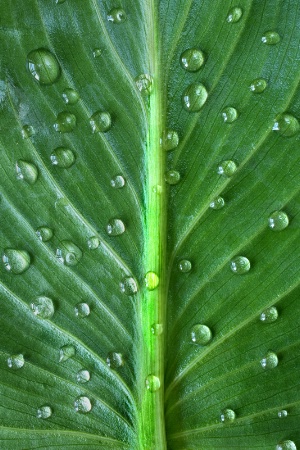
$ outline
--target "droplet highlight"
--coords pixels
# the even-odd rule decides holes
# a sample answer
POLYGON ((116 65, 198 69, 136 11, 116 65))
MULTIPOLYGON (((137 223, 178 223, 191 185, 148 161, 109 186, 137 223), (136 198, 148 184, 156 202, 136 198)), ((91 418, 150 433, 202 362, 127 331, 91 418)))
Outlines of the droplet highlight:
POLYGON ((110 113, 105 111, 97 111, 92 115, 90 119, 90 123, 92 130, 93 133, 102 132, 106 132, 110 129, 112 125, 112 121, 110 113))
POLYGON ((17 179, 25 182, 29 184, 29 185, 33 185, 37 181, 38 175, 38 171, 37 167, 33 164, 29 162, 22 160, 18 160, 16 164, 16 171, 17 179))
POLYGON ((64 362, 71 358, 75 355, 76 351, 74 346, 69 344, 65 344, 67 345, 62 346, 59 351, 59 362, 64 362))
POLYGON ((121 8, 115 8, 110 11, 108 16, 107 17, 108 21, 109 21, 115 24, 120 24, 122 23, 127 19, 125 11, 121 8))
POLYGON ((39 296, 34 302, 30 304, 30 307, 34 315, 42 319, 49 319, 53 316, 54 312, 54 306, 53 301, 49 298, 45 296, 39 296))
POLYGON ((89 316, 90 314, 90 308, 88 304, 83 302, 82 303, 78 303, 75 307, 75 316, 79 318, 84 318, 89 316))
POLYGON ((151 374, 149 375, 148 375, 145 381, 146 388, 149 392, 153 393, 159 390, 161 385, 160 380, 157 376, 151 374))
POLYGON ((276 450, 297 450, 296 444, 293 441, 289 440, 285 440, 278 444, 277 443, 276 450))
POLYGON ((243 256, 236 256, 230 263, 230 267, 233 273, 238 274, 244 274, 250 271, 251 265, 249 259, 243 256))
POLYGON ((191 339, 195 344, 202 345, 206 345, 211 341, 212 337, 212 333, 209 327, 203 324, 198 324, 194 325, 191 331, 191 339))
POLYGON ((7 360, 7 363, 8 367, 12 369, 17 370, 23 367, 25 363, 24 356, 21 354, 16 354, 18 355, 14 355, 10 356, 7 360))
POLYGON ((258 79, 253 80, 250 85, 250 89, 253 93, 258 94, 264 92, 267 87, 267 82, 266 80, 262 78, 258 78, 258 79))
POLYGON ((168 184, 173 185, 174 185, 178 184, 181 178, 181 176, 179 172, 175 170, 170 170, 165 173, 165 180, 168 184))
POLYGON ((117 175, 111 179, 110 183, 113 188, 118 189, 119 189, 125 186, 126 183, 124 177, 121 175, 117 175))
POLYGON ((230 423, 234 422, 234 421, 236 417, 236 412, 231 409, 227 408, 222 412, 220 417, 221 421, 221 422, 226 423, 230 423))
POLYGON ((74 407, 76 412, 82 413, 84 414, 90 412, 92 408, 92 406, 91 402, 89 398, 85 396, 81 396, 77 398, 74 403, 74 407))
POLYGON ((77 381, 81 383, 85 383, 89 381, 90 379, 90 373, 89 371, 85 369, 82 369, 78 371, 76 377, 77 381))
POLYGON ((225 160, 220 163, 217 169, 217 173, 226 177, 231 177, 236 172, 237 168, 237 166, 235 162, 231 160, 225 160))
POLYGON ((107 365, 112 369, 117 369, 124 365, 124 362, 122 354, 117 352, 109 352, 106 359, 107 365))
POLYGON ((237 120, 238 116, 238 111, 233 107, 226 107, 222 112, 222 117, 224 122, 230 124, 237 120))
POLYGON ((93 236, 89 238, 87 242, 88 247, 90 250, 94 250, 98 248, 100 245, 100 240, 97 236, 93 236))
POLYGON ((50 85, 54 83, 59 79, 61 72, 60 66, 55 55, 48 50, 43 48, 39 48, 30 52, 27 57, 27 67, 30 73, 36 81, 43 85, 50 85))
POLYGON ((288 416, 288 412, 286 410, 282 410, 278 412, 278 417, 281 418, 286 418, 288 416))
POLYGON ((64 240, 57 249, 56 252, 56 256, 59 261, 64 264, 68 266, 74 266, 78 264, 82 257, 82 252, 72 241, 64 240))
POLYGON ((264 44, 269 45, 275 45, 280 42, 281 39, 279 34, 275 31, 269 31, 265 32, 261 39, 264 44))
POLYGON ((135 82, 138 90, 144 95, 148 95, 151 93, 153 85, 153 78, 148 74, 141 74, 135 78, 135 82))
POLYGON ((154 336, 158 336, 162 334, 163 332, 163 326, 162 324, 156 323, 151 326, 151 332, 154 336))
POLYGON ((261 322, 266 323, 271 323, 275 322, 278 318, 278 311, 276 307, 274 306, 270 306, 272 307, 267 308, 260 314, 260 318, 261 322))
POLYGON ((268 221, 269 228, 270 228, 274 231, 281 231, 288 227, 289 223, 289 219, 287 214, 283 211, 275 211, 269 216, 268 221))
POLYGON ((168 129, 164 131, 161 141, 162 145, 162 146, 165 151, 169 151, 173 150, 178 146, 179 142, 179 137, 177 132, 173 130, 168 129))
POLYGON ((125 231, 125 226, 122 220, 118 219, 111 219, 107 225, 106 230, 109 236, 117 236, 122 235, 125 231))
POLYGON ((278 115, 275 120, 274 124, 272 128, 273 131, 278 131, 280 135, 285 137, 289 137, 293 136, 298 133, 300 126, 298 119, 292 115, 287 113, 283 113, 283 114, 278 115))
POLYGON ((151 291, 158 287, 159 283, 159 279, 158 275, 154 272, 148 271, 145 277, 145 283, 147 290, 151 291))
POLYGON ((39 407, 37 411, 37 418, 42 419, 48 419, 52 414, 52 410, 50 406, 46 405, 39 407))
POLYGON ((136 281, 133 277, 126 277, 121 281, 120 286, 120 288, 121 292, 129 296, 136 294, 138 289, 136 281))
POLYGON ((187 87, 184 92, 182 98, 183 107, 188 111, 191 112, 197 112, 201 110, 207 99, 208 95, 207 91, 204 85, 200 83, 193 83, 187 87))
POLYGON ((192 263, 189 260, 183 259, 178 264, 179 271, 183 273, 187 273, 191 271, 192 267, 192 263))
POLYGON ((28 252, 24 250, 9 249, 5 249, 2 258, 4 265, 5 269, 9 272, 13 273, 14 274, 20 274, 26 271, 30 266, 31 260, 30 256, 28 252))
POLYGON ((101 57, 102 51, 100 48, 95 48, 93 51, 93 56, 94 58, 98 58, 100 55, 101 57))
POLYGON ((243 14, 243 10, 239 7, 233 7, 229 12, 227 16, 226 21, 229 23, 237 23, 241 18, 243 14))
POLYGON ((223 197, 219 196, 218 195, 210 204, 210 208, 217 210, 222 209, 225 205, 225 201, 223 197))
POLYGON ((180 59, 180 63, 181 65, 186 71, 191 72, 197 72, 203 65, 205 61, 205 56, 203 52, 199 49, 195 48, 191 48, 186 50, 181 54, 180 59))
POLYGON ((261 363, 262 368, 267 369, 272 369, 278 366, 278 359, 277 355, 273 352, 269 351, 266 356, 260 361, 261 363))

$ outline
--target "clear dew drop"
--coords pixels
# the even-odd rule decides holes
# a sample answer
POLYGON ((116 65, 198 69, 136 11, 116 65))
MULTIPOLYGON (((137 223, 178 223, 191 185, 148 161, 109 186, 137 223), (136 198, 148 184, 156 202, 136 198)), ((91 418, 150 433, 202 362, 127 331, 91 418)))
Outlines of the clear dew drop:
POLYGON ((100 48, 95 48, 93 51, 93 56, 94 58, 98 58, 100 55, 101 57, 102 51, 100 48))
POLYGON ((275 306, 271 306, 271 307, 265 309, 260 315, 260 321, 264 323, 271 323, 275 322, 278 318, 278 311, 276 307, 275 306))
POLYGON ((33 314, 42 319, 49 319, 53 316, 54 312, 54 306, 53 301, 49 298, 45 296, 39 296, 34 302, 30 304, 30 307, 33 313, 33 314))
POLYGON ((222 112, 222 117, 224 122, 230 124, 234 122, 238 117, 238 111, 233 107, 226 107, 222 112))
POLYGON ((89 316, 90 314, 90 308, 88 304, 83 302, 77 304, 74 309, 75 313, 75 316, 79 318, 84 318, 89 316))
POLYGON ((241 18, 243 14, 243 10, 239 7, 233 7, 228 13, 226 20, 229 23, 237 23, 241 18))
POLYGON ((212 333, 209 327, 205 325, 201 324, 198 324, 194 325, 191 331, 191 341, 199 345, 206 345, 211 341, 212 337, 212 333))
POLYGON ((223 412, 222 412, 220 417, 221 421, 221 422, 226 423, 231 423, 235 421, 236 416, 235 412, 231 409, 226 408, 223 412))
POLYGON ((159 279, 158 275, 154 272, 150 271, 146 273, 145 278, 145 283, 147 290, 151 291, 158 287, 159 283, 159 279))
POLYGON ((38 171, 37 167, 33 164, 29 162, 22 160, 18 160, 16 164, 16 175, 18 180, 21 180, 31 185, 35 184, 37 180, 38 176, 38 171))
POLYGON ((231 177, 236 172, 237 168, 237 166, 235 162, 231 160, 223 160, 219 165, 217 169, 217 173, 226 177, 231 177))
POLYGON ((39 48, 30 52, 27 57, 27 67, 30 73, 36 81, 43 85, 50 85, 54 83, 59 79, 61 72, 60 66, 54 54, 48 50, 43 48, 39 48))
POLYGON ((188 111, 191 112, 197 112, 201 110, 207 99, 208 95, 207 91, 204 85, 200 83, 193 83, 187 87, 183 93, 182 98, 183 107, 188 111))
POLYGON ((110 113, 105 111, 97 111, 91 116, 90 120, 90 124, 93 133, 101 132, 105 132, 109 131, 112 125, 112 121, 110 113))
POLYGON ((52 239, 53 235, 53 230, 50 228, 46 226, 42 226, 38 228, 37 227, 36 234, 41 241, 46 242, 52 239))
POLYGON ((178 171, 174 170, 170 170, 165 173, 165 180, 168 184, 173 185, 174 185, 178 184, 181 178, 180 174, 178 171))
POLYGON ((158 323, 156 323, 151 326, 151 333, 156 336, 158 336, 162 334, 163 332, 163 325, 158 323))
POLYGON ((269 31, 265 32, 261 39, 264 44, 269 45, 274 45, 280 42, 281 39, 279 34, 275 31, 269 31))
POLYGON ((153 85, 153 78, 148 74, 141 74, 135 78, 135 82, 138 90, 144 95, 148 95, 151 93, 153 85))
POLYGON ((274 352, 270 351, 271 352, 268 352, 264 358, 260 361, 262 368, 267 369, 272 369, 278 366, 278 358, 276 354, 274 352))
POLYGON ((23 354, 19 354, 15 355, 11 355, 7 360, 7 364, 9 368, 16 370, 21 368, 24 366, 25 362, 23 354))
POLYGON ((54 150, 53 151, 50 157, 51 163, 56 166, 60 168, 69 168, 73 165, 75 161, 75 157, 74 153, 70 149, 63 147, 59 147, 54 150))
POLYGON ((125 186, 126 183, 124 177, 121 175, 117 175, 111 179, 110 183, 113 188, 118 189, 119 189, 125 186))
POLYGON ((125 231, 125 226, 122 220, 118 219, 111 219, 107 225, 106 230, 109 236, 117 236, 122 235, 125 231))
POLYGON ((223 197, 219 196, 218 195, 210 204, 210 208, 217 210, 221 209, 225 206, 225 202, 223 197))
POLYGON ((289 223, 289 219, 287 214, 283 211, 275 211, 269 216, 268 221, 269 228, 270 228, 275 231, 280 231, 288 227, 289 223))
POLYGON ((37 418, 42 419, 47 419, 52 416, 52 411, 51 407, 47 405, 42 405, 44 406, 39 407, 37 411, 37 418))
POLYGON ((26 271, 30 266, 31 260, 30 256, 28 252, 24 250, 9 249, 5 249, 2 258, 4 265, 5 269, 9 272, 13 273, 14 274, 20 274, 26 271))
POLYGON ((184 259, 180 261, 179 260, 178 267, 179 271, 183 273, 187 273, 191 271, 192 267, 192 263, 188 260, 184 259))
POLYGON ((250 85, 250 89, 253 93, 258 94, 264 92, 267 87, 267 82, 265 79, 261 78, 256 78, 258 79, 253 80, 250 85))
POLYGON ((287 113, 283 113, 283 114, 278 115, 275 120, 274 124, 272 128, 273 131, 278 131, 280 135, 284 136, 285 137, 289 137, 293 136, 299 132, 300 126, 298 119, 292 115, 287 113))
POLYGON ((249 272, 251 265, 249 259, 243 256, 236 256, 230 263, 230 267, 233 273, 238 274, 244 274, 248 272, 249 272))
POLYGON ((205 61, 205 56, 203 52, 199 49, 195 48, 189 48, 182 53, 180 57, 180 63, 183 68, 189 72, 195 72, 199 70, 203 65, 205 61))
POLYGON ((64 264, 68 266, 72 266, 77 265, 82 257, 82 252, 72 241, 64 240, 57 249, 56 252, 56 256, 59 261, 64 264))
POLYGON ((92 408, 92 406, 91 402, 89 398, 85 396, 81 396, 77 398, 74 403, 74 407, 76 412, 82 413, 84 414, 90 412, 92 408))
POLYGON ((137 293, 138 287, 136 281, 133 277, 125 277, 120 283, 120 288, 121 292, 129 296, 133 295, 137 293))
POLYGON ((123 356, 121 353, 115 352, 109 352, 106 359, 107 365, 112 369, 117 369, 123 366, 124 364, 123 356))
POLYGON ((113 8, 109 13, 107 17, 108 21, 109 21, 115 24, 119 24, 123 23, 126 19, 127 17, 125 11, 121 8, 113 8))
POLYGON ((276 446, 276 450, 297 450, 296 444, 292 441, 290 440, 286 440, 281 442, 276 446))
POLYGON ((87 242, 87 245, 90 250, 94 250, 98 248, 100 245, 100 240, 97 236, 93 236, 89 238, 87 242))
POLYGON ((74 114, 67 111, 63 111, 57 114, 56 120, 53 126, 55 130, 56 131, 62 133, 67 133, 71 132, 75 129, 76 125, 77 122, 76 117, 74 114))
POLYGON ((278 413, 278 417, 281 418, 286 418, 288 416, 288 412, 285 410, 280 410, 278 413))
POLYGON ((81 383, 85 383, 89 381, 90 379, 90 373, 89 371, 85 369, 82 369, 78 371, 76 377, 77 381, 81 383))
POLYGON ((71 358, 75 355, 76 351, 74 346, 69 344, 65 344, 67 345, 62 346, 59 351, 59 362, 64 362, 71 358))
POLYGON ((173 130, 168 129, 164 131, 161 141, 162 146, 165 151, 169 151, 173 150, 178 146, 179 142, 179 137, 177 132, 173 130))
POLYGON ((21 135, 22 133, 22 138, 25 139, 32 137, 35 133, 33 126, 25 124, 22 128, 21 135))
POLYGON ((157 376, 151 374, 147 376, 145 382, 146 388, 149 392, 153 393, 159 390, 161 385, 160 380, 157 376))
POLYGON ((76 104, 79 100, 80 97, 78 93, 75 89, 71 88, 67 88, 63 91, 62 96, 62 97, 65 103, 71 105, 72 105, 76 104))

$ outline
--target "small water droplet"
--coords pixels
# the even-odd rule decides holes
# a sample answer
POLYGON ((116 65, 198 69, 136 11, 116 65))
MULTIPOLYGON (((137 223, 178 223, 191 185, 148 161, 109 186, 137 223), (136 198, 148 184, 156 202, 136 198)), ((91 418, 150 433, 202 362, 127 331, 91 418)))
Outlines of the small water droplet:
POLYGON ((236 256, 230 263, 230 267, 233 273, 234 272, 236 274, 243 274, 247 273, 250 269, 251 265, 249 259, 243 256, 236 256))
POLYGON ((278 359, 277 355, 273 352, 269 351, 266 356, 260 361, 261 365, 264 369, 271 369, 275 368, 278 364, 278 359))
POLYGON ((94 237, 90 237, 87 242, 88 248, 91 250, 97 249, 98 248, 100 244, 100 239, 96 236, 92 236, 94 237))
POLYGON ((110 21, 115 24, 119 24, 124 22, 126 19, 126 15, 125 11, 121 8, 115 8, 110 11, 108 16, 107 17, 108 21, 110 21))
POLYGON ((79 96, 78 92, 72 88, 67 88, 63 91, 62 96, 62 97, 65 103, 71 105, 72 105, 76 104, 79 100, 80 97, 79 96))
POLYGON ((31 259, 29 254, 27 251, 23 250, 9 249, 5 249, 2 258, 4 265, 6 270, 14 274, 20 274, 26 271, 30 266, 31 259))
POLYGON ((94 58, 98 58, 102 53, 102 50, 99 48, 95 48, 93 51, 93 56, 94 58))
POLYGON ((218 210, 223 208, 225 204, 223 197, 219 196, 218 195, 210 204, 210 208, 215 209, 213 210, 218 210))
POLYGON ((52 416, 52 411, 51 407, 47 405, 42 405, 44 406, 39 407, 37 411, 37 418, 42 419, 47 419, 52 416))
POLYGON ((27 57, 27 66, 29 71, 35 80, 39 82, 42 85, 51 85, 59 79, 61 72, 59 64, 55 56, 48 50, 43 48, 39 48, 41 49, 34 50, 29 53, 27 57))
POLYGON ((194 325, 191 331, 191 338, 192 342, 193 342, 200 345, 206 345, 211 341, 212 337, 212 333, 209 327, 205 325, 201 324, 198 324, 194 325))
POLYGON ((56 166, 62 168, 68 168, 72 166, 74 164, 75 160, 75 156, 73 152, 69 149, 64 147, 57 147, 52 153, 50 157, 51 163, 56 166))
POLYGON ((38 228, 37 227, 36 234, 41 241, 46 242, 50 240, 53 236, 53 230, 46 226, 42 226, 38 228))
POLYGON ((226 107, 222 112, 222 116, 225 123, 227 123, 231 124, 232 123, 238 118, 238 114, 237 110, 233 107, 226 107))
POLYGON ((208 95, 207 91, 204 85, 200 83, 193 83, 187 87, 184 92, 182 98, 183 107, 188 111, 191 112, 197 112, 201 110, 207 99, 208 95))
POLYGON ((37 181, 38 175, 38 171, 37 167, 33 164, 23 160, 18 160, 16 164, 16 172, 17 178, 18 180, 22 180, 26 182, 31 185, 32 185, 37 181))
POLYGON ((59 362, 64 362, 71 358, 75 355, 76 351, 74 346, 69 344, 65 344, 67 345, 62 346, 59 351, 59 362))
POLYGON ((109 352, 106 359, 107 365, 112 369, 117 369, 124 365, 124 362, 123 357, 121 353, 113 352, 109 352))
POLYGON ((77 121, 76 120, 76 116, 73 114, 67 111, 63 111, 59 113, 58 114, 56 120, 56 121, 53 126, 56 131, 62 133, 67 133, 71 132, 75 129, 77 121))
POLYGON ((160 380, 157 376, 151 374, 149 375, 148 375, 145 381, 145 383, 146 387, 149 392, 153 393, 159 390, 160 386, 161 385, 160 380))
POLYGON ((288 412, 286 410, 282 410, 278 412, 278 417, 281 418, 286 418, 288 416, 288 412))
POLYGON ((34 130, 33 126, 29 125, 24 125, 21 132, 23 140, 24 139, 26 139, 34 135, 35 134, 35 130, 34 130))
POLYGON ((56 0, 56 4, 61 4, 65 2, 67 0, 56 0))
POLYGON ((174 170, 169 170, 169 171, 165 173, 165 180, 168 184, 173 185, 174 185, 178 184, 181 178, 180 174, 178 171, 174 170))
POLYGON ((76 377, 78 382, 83 383, 85 383, 89 381, 90 379, 90 375, 89 371, 85 369, 82 369, 78 371, 76 377))
POLYGON ((125 231, 125 226, 122 220, 118 219, 111 219, 108 224, 106 228, 107 233, 111 236, 117 236, 122 235, 125 231))
POLYGON ((235 162, 231 160, 224 160, 226 161, 222 161, 219 165, 217 171, 218 174, 223 175, 227 177, 231 177, 236 171, 237 170, 237 166, 235 162))
POLYGON ((179 262, 178 267, 181 272, 186 273, 190 272, 192 268, 192 263, 188 260, 184 259, 179 262))
POLYGON ((97 111, 92 115, 90 119, 90 123, 92 130, 93 133, 102 132, 106 132, 110 129, 112 125, 112 121, 111 116, 109 112, 101 111, 97 111))
POLYGON ((273 31, 269 31, 265 32, 261 39, 264 44, 269 45, 274 45, 280 42, 280 36, 277 32, 273 31))
POLYGON ((136 293, 138 289, 136 281, 133 277, 126 277, 121 281, 120 286, 120 288, 121 292, 125 294, 130 296, 135 294, 136 293))
POLYGON ((7 364, 9 368, 16 370, 21 368, 24 366, 25 362, 23 354, 19 354, 15 355, 11 355, 7 360, 7 364))
POLYGON ((123 176, 121 175, 116 175, 115 177, 111 179, 110 183, 113 188, 119 189, 125 186, 125 180, 123 176))
POLYGON ((231 409, 226 408, 221 414, 220 419, 221 417, 221 422, 226 423, 231 423, 235 421, 236 416, 235 412, 231 409))
POLYGON ((141 74, 135 78, 135 82, 138 90, 143 94, 145 95, 149 95, 151 92, 153 84, 153 78, 148 74, 141 74))
POLYGON ((59 261, 69 266, 73 266, 78 264, 78 263, 82 257, 82 252, 72 241, 64 240, 57 249, 56 252, 56 256, 59 261))
POLYGON ((268 219, 268 224, 271 229, 275 231, 280 231, 286 228, 289 224, 289 219, 287 215, 284 211, 276 211, 272 213, 268 219))
POLYGON ((75 307, 75 315, 80 318, 82 318, 86 317, 90 315, 90 308, 88 304, 83 302, 84 303, 78 303, 75 307))
POLYGON ((278 444, 277 443, 276 450, 297 450, 297 448, 294 442, 290 440, 285 440, 278 444))
POLYGON ((154 272, 149 271, 149 272, 146 273, 145 280, 146 288, 150 291, 155 289, 159 284, 159 279, 158 275, 154 272))
POLYGON ((45 296, 40 296, 34 302, 30 304, 31 309, 34 315, 35 315, 42 319, 48 319, 52 317, 54 313, 54 306, 53 301, 49 298, 45 296))
POLYGON ((161 141, 162 146, 164 150, 169 151, 173 150, 178 146, 179 142, 179 137, 177 132, 173 130, 168 129, 164 131, 161 141))
POLYGON ((283 114, 278 115, 275 120, 272 130, 274 131, 278 131, 280 135, 287 137, 289 137, 293 136, 297 133, 298 133, 300 126, 298 119, 292 115, 287 113, 283 113, 283 114))
POLYGON ((151 333, 156 336, 158 336, 162 334, 163 332, 163 325, 158 323, 151 325, 151 333))
POLYGON ((271 306, 263 311, 260 316, 260 320, 264 323, 272 323, 276 321, 278 317, 278 311, 276 307, 275 306, 271 306))
POLYGON ((77 398, 74 403, 74 407, 76 412, 82 413, 84 414, 90 412, 92 408, 92 406, 91 402, 89 398, 85 396, 81 396, 77 398))
POLYGON ((162 195, 161 194, 163 190, 161 185, 156 185, 152 187, 152 192, 158 195, 162 195))
POLYGON ((205 57, 203 52, 199 49, 195 48, 189 48, 182 53, 180 57, 180 62, 182 67, 186 70, 190 72, 195 72, 199 70, 203 65, 205 61, 205 57))
POLYGON ((243 12, 241 8, 239 7, 233 7, 229 12, 227 16, 226 21, 229 23, 237 23, 241 18, 243 14, 243 12))
POLYGON ((267 82, 266 80, 262 78, 258 78, 258 79, 253 80, 250 85, 250 89, 253 93, 257 93, 258 94, 264 92, 267 86, 267 82))

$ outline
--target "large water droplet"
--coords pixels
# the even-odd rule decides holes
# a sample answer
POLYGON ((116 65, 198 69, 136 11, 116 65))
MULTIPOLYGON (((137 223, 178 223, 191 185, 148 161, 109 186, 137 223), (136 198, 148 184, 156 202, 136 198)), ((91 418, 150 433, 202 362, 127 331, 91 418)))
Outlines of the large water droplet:
POLYGON ((88 248, 91 250, 97 249, 99 247, 100 243, 100 239, 96 236, 93 236, 89 238, 87 242, 88 248))
POLYGON ((190 272, 192 268, 192 263, 188 260, 184 259, 179 262, 178 267, 181 272, 186 273, 190 272))
POLYGON ((83 302, 82 303, 78 303, 75 307, 75 313, 76 317, 82 318, 86 317, 90 315, 90 308, 88 304, 83 302))
POLYGON ((153 84, 153 79, 150 75, 146 74, 141 74, 135 78, 136 85, 138 90, 143 94, 145 95, 149 95, 151 92, 153 84))
POLYGON ((288 412, 286 410, 282 410, 278 412, 278 417, 281 418, 286 418, 288 416, 288 412))
POLYGON ((150 291, 155 289, 159 284, 159 279, 158 275, 154 272, 148 271, 145 277, 145 281, 146 287, 150 291))
POLYGON ((145 384, 148 391, 152 393, 158 391, 161 385, 160 380, 157 376, 151 374, 149 375, 148 375, 145 381, 145 384))
POLYGON ((124 362, 123 357, 121 353, 113 352, 109 352, 106 359, 107 365, 112 369, 117 369, 124 365, 124 362))
POLYGON ((23 354, 19 354, 15 355, 11 355, 7 360, 7 364, 9 368, 16 370, 21 368, 24 366, 25 362, 23 354))
POLYGON ((49 50, 43 48, 39 48, 41 49, 34 50, 29 53, 27 57, 27 66, 29 71, 36 81, 43 85, 51 85, 59 79, 61 71, 59 64, 56 58, 49 50))
POLYGON ((90 123, 92 130, 93 133, 102 132, 106 132, 110 129, 112 125, 112 121, 110 113, 105 111, 97 111, 92 115, 90 119, 90 123))
POLYGON ((224 160, 226 161, 222 161, 219 165, 217 171, 218 174, 223 175, 227 177, 231 177, 236 171, 237 170, 237 166, 235 162, 231 160, 224 160))
POLYGON ((138 289, 136 281, 133 277, 126 277, 121 281, 120 286, 120 288, 121 292, 125 294, 130 296, 135 294, 136 293, 138 289))
POLYGON ((51 407, 47 405, 42 405, 44 406, 39 407, 37 411, 37 418, 43 419, 47 419, 52 416, 52 411, 51 407))
POLYGON ((182 98, 183 105, 186 110, 190 112, 197 112, 201 110, 207 99, 208 95, 207 91, 204 85, 200 83, 193 83, 187 87, 184 92, 182 98))
POLYGON ((37 227, 36 234, 41 241, 46 242, 50 240, 53 236, 53 230, 46 226, 42 226, 38 228, 37 227))
POLYGON ((266 80, 262 78, 258 78, 258 79, 253 80, 250 85, 250 89, 253 93, 257 93, 257 94, 261 93, 265 90, 267 86, 267 82, 266 80))
POLYGON ((123 234, 125 231, 125 226, 121 219, 111 219, 108 224, 106 228, 107 232, 110 236, 117 236, 123 234))
POLYGON ((52 317, 54 313, 54 306, 53 302, 50 298, 43 296, 36 298, 35 302, 31 303, 30 306, 33 313, 35 315, 42 319, 48 319, 52 317))
POLYGON ((158 323, 151 325, 151 333, 156 336, 158 336, 162 334, 163 332, 163 325, 158 323))
POLYGON ((243 12, 241 8, 239 7, 233 7, 229 12, 226 19, 228 23, 236 23, 241 19, 243 12))
POLYGON ((278 115, 275 120, 272 130, 277 131, 283 136, 288 137, 294 136, 299 131, 300 125, 298 119, 292 115, 287 113, 283 113, 283 114, 278 115))
POLYGON ((16 170, 17 178, 18 180, 22 180, 26 182, 31 185, 32 185, 37 181, 38 175, 38 171, 37 167, 33 164, 23 160, 18 160, 16 164, 16 170))
POLYGON ((85 413, 83 414, 90 412, 92 408, 92 406, 91 402, 89 398, 85 396, 80 396, 75 400, 74 405, 75 411, 81 413, 85 413))
POLYGON ((59 351, 59 362, 64 362, 71 358, 75 355, 76 351, 74 346, 69 344, 65 344, 67 345, 62 346, 59 351))
POLYGON ((67 88, 63 91, 62 96, 62 97, 66 104, 72 105, 76 104, 79 100, 79 95, 77 91, 71 88, 67 88))
POLYGON ((169 151, 173 150, 178 146, 179 142, 179 137, 177 132, 176 131, 167 129, 167 130, 164 131, 161 141, 163 149, 167 151, 169 151))
POLYGON ((270 351, 269 351, 265 357, 260 361, 261 365, 264 369, 271 369, 275 368, 278 364, 278 358, 276 354, 274 352, 270 351))
POLYGON ((61 262, 69 266, 73 266, 77 264, 79 264, 78 263, 82 257, 82 252, 72 241, 64 240, 57 249, 56 252, 56 256, 60 262, 61 262))
POLYGON ((212 337, 212 333, 209 327, 205 325, 201 324, 198 324, 194 325, 191 331, 191 336, 192 342, 193 342, 200 345, 206 345, 211 341, 212 337))
POLYGON ((262 42, 268 45, 274 45, 280 42, 280 35, 275 31, 266 31, 262 37, 262 42))
POLYGON ((205 57, 203 52, 199 49, 195 48, 191 48, 186 50, 181 54, 180 59, 181 66, 186 70, 190 72, 195 72, 199 70, 203 65, 205 61, 205 57))
POLYGON ((236 256, 230 263, 230 267, 232 271, 233 272, 237 274, 243 274, 247 273, 250 269, 251 265, 249 259, 243 256, 236 256))
POLYGON ((174 170, 170 170, 165 173, 165 180, 168 184, 173 185, 174 185, 178 184, 181 178, 180 174, 178 171, 174 170))
POLYGON ((34 130, 33 126, 29 125, 24 125, 21 132, 23 140, 24 139, 26 139, 34 135, 35 134, 35 130, 34 130))
POLYGON ((264 323, 272 323, 276 321, 278 317, 278 311, 276 307, 275 306, 271 306, 263 311, 260 316, 260 320, 264 323))
POLYGON ((2 258, 5 268, 8 271, 15 274, 20 274, 26 271, 30 266, 31 259, 29 254, 27 251, 23 250, 9 249, 5 249, 2 258))
POLYGON ((110 183, 113 188, 119 189, 125 186, 125 180, 123 176, 121 175, 116 175, 115 177, 111 179, 110 183))
POLYGON ((222 116, 225 123, 227 123, 231 124, 232 123, 238 118, 238 114, 237 110, 233 107, 226 107, 222 112, 222 116))
POLYGON ((90 379, 90 375, 89 371, 85 369, 82 369, 78 371, 76 377, 78 382, 83 383, 85 383, 89 381, 90 379))
POLYGON ((51 161, 52 164, 58 166, 56 167, 64 168, 68 168, 72 166, 74 164, 75 160, 75 156, 73 152, 69 149, 64 147, 57 147, 52 153, 50 157, 51 161))
POLYGON ((289 224, 289 219, 287 215, 284 211, 276 211, 272 213, 268 219, 268 224, 271 229, 275 231, 280 231, 286 228, 289 224))
POLYGON ((110 21, 115 24, 119 24, 124 22, 126 19, 126 15, 125 11, 121 8, 115 8, 110 11, 108 16, 107 17, 108 21, 110 21))
POLYGON ((276 450, 297 450, 297 448, 294 442, 290 440, 285 440, 278 444, 277 443, 276 450))
POLYGON ((226 423, 231 423, 235 421, 236 416, 235 412, 231 409, 226 408, 221 414, 220 419, 221 417, 221 422, 226 423))
POLYGON ((220 196, 217 196, 210 204, 210 208, 215 209, 213 210, 218 210, 223 208, 225 204, 225 203, 224 199, 220 196))
POLYGON ((53 126, 56 131, 62 133, 67 133, 71 132, 75 129, 77 121, 76 122, 76 117, 74 114, 67 111, 63 111, 59 113, 58 114, 56 120, 56 121, 53 126))

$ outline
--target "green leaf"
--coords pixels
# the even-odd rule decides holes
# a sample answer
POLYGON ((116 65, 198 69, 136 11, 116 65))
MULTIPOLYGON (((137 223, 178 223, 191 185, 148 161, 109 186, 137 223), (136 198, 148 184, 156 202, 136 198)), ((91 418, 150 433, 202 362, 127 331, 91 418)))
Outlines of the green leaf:
POLYGON ((299 158, 300 98, 299 81, 300 5, 298 1, 226 0, 130 0, 117 2, 94 0, 28 0, 19 2, 0 0, 1 22, 0 108, 1 198, 0 339, 0 448, 9 449, 130 449, 134 450, 265 449, 300 449, 299 328, 299 158))

